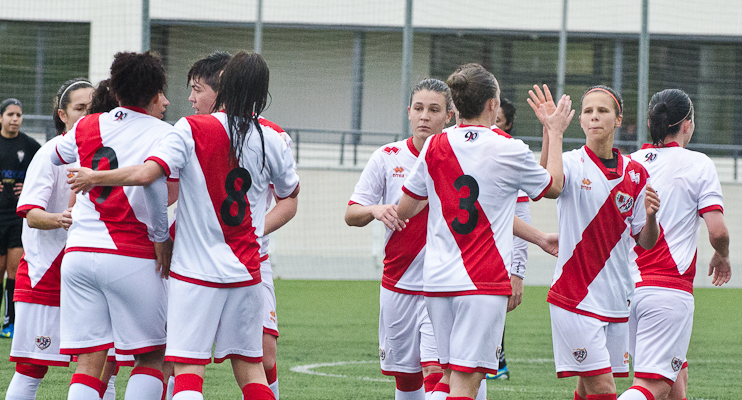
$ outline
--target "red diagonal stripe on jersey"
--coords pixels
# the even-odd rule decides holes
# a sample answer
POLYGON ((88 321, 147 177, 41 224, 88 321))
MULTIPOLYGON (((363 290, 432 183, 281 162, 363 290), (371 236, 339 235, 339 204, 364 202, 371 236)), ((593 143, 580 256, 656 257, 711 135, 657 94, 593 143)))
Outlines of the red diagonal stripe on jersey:
POLYGON ((683 290, 692 293, 693 281, 695 274, 695 258, 687 270, 681 276, 677 264, 673 258, 664 234, 664 230, 660 224, 660 233, 656 244, 652 249, 646 250, 638 245, 634 247, 637 257, 636 261, 643 280, 636 284, 636 287, 649 286, 657 286, 683 290))
POLYGON ((457 191, 454 186, 454 180, 465 174, 448 140, 448 133, 444 133, 430 137, 431 142, 426 155, 426 162, 428 166, 428 172, 434 184, 436 193, 441 200, 443 217, 461 252, 462 260, 471 280, 477 288, 478 294, 505 295, 512 294, 510 281, 504 263, 495 243, 490 223, 478 200, 474 203, 478 213, 478 221, 474 229, 471 233, 464 235, 458 233, 452 229, 451 224, 458 217, 460 222, 465 223, 467 216, 467 212, 459 209, 459 200, 465 193, 457 191))
POLYGON ((429 208, 427 205, 422 211, 410 219, 405 228, 401 231, 394 231, 390 237, 385 248, 385 252, 384 267, 382 281, 382 286, 390 290, 395 290, 394 287, 404 274, 417 256, 423 249, 426 243, 427 223, 429 208))
MULTIPOLYGON (((137 219, 122 186, 108 187, 111 191, 101 205, 95 201, 107 187, 95 187, 88 194, 88 198, 100 215, 99 219, 106 225, 108 232, 114 243, 118 254, 142 258, 155 259, 154 246, 149 239, 146 224, 137 219)), ((91 168, 94 155, 98 149, 104 147, 101 136, 99 120, 100 114, 94 114, 81 119, 76 130, 76 140, 81 166, 91 168)), ((102 159, 99 165, 98 170, 109 170, 109 159, 102 159)))
POLYGON ((621 214, 616 204, 616 195, 620 191, 632 197, 634 202, 633 207, 644 207, 644 204, 636 204, 636 199, 646 180, 646 171, 635 170, 636 173, 643 173, 639 185, 631 181, 627 170, 624 179, 612 189, 601 208, 583 232, 580 242, 576 246, 571 257, 562 268, 562 273, 559 278, 552 286, 547 297, 547 302, 571 311, 575 310, 588 293, 588 287, 601 271, 609 258, 612 249, 620 242, 623 232, 630 227, 625 220, 633 213, 633 209, 621 214))
POLYGON ((25 258, 25 252, 21 258, 16 276, 16 282, 14 300, 30 303, 41 304, 49 306, 59 307, 60 303, 61 262, 64 254, 64 248, 57 256, 40 280, 34 286, 31 281, 29 273, 29 265, 25 258))
POLYGON ((223 125, 217 118, 210 115, 195 115, 187 117, 192 130, 196 155, 204 175, 208 192, 211 200, 213 209, 221 227, 225 242, 230 247, 237 258, 247 269, 256 283, 260 283, 260 262, 259 247, 252 222, 249 199, 245 194, 246 209, 245 216, 239 225, 229 226, 221 219, 220 210, 227 196, 225 184, 228 173, 234 168, 230 162, 230 144, 229 137, 223 125))

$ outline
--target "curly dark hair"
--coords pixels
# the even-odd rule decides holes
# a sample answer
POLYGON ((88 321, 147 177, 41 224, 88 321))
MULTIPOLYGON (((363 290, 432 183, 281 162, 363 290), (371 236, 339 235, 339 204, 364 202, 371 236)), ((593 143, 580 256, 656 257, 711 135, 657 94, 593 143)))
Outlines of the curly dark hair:
POLYGON ((111 66, 110 86, 122 106, 146 107, 152 99, 165 90, 167 79, 165 70, 160 59, 148 51, 144 53, 124 52, 117 53, 111 66))
POLYGON ((88 114, 93 114, 97 113, 108 112, 119 106, 118 102, 113 92, 110 88, 110 79, 99 81, 98 87, 94 90, 91 104, 88 110, 88 114))

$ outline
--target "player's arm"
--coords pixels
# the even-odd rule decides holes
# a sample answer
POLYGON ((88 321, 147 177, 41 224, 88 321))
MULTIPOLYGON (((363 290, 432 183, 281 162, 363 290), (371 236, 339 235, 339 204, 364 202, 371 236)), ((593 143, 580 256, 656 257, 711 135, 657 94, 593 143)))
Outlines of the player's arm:
POLYGON ((407 193, 403 193, 402 197, 397 208, 397 218, 401 220, 407 221, 422 211, 428 203, 428 199, 416 199, 412 197, 407 193))
POLYGON ((42 209, 38 208, 31 209, 27 211, 25 216, 27 220, 29 227, 42 230, 49 230, 61 228, 67 230, 70 226, 72 222, 71 211, 71 207, 61 213, 50 213, 42 209))
POLYGON ((350 226, 365 226, 373 220, 376 219, 384 223, 386 227, 392 230, 400 231, 406 227, 407 220, 400 219, 397 212, 399 206, 395 204, 388 204, 365 206, 355 203, 348 205, 345 216, 345 222, 350 226))
POLYGON ((728 282, 731 278, 731 267, 729 255, 729 235, 728 230, 724 222, 723 215, 720 210, 715 210, 701 214, 708 229, 710 242, 715 251, 710 262, 708 276, 713 275, 712 282, 716 287, 728 282))
POLYGON ((148 186, 166 173, 165 169, 156 162, 148 159, 144 164, 103 171, 93 171, 92 169, 83 167, 72 167, 68 168, 69 172, 75 174, 67 180, 73 191, 85 193, 89 192, 93 187, 100 186, 148 186))
POLYGON ((298 184, 293 193, 287 197, 283 199, 276 197, 276 205, 267 213, 265 218, 264 235, 267 235, 279 229, 291 220, 296 214, 298 206, 298 201, 299 187, 298 184))
POLYGON ((656 214, 659 209, 660 203, 659 197, 654 189, 647 183, 646 190, 646 194, 644 198, 646 213, 646 222, 644 226, 636 237, 636 241, 643 249, 650 250, 655 245, 659 236, 659 227, 656 220, 656 214))
POLYGON ((526 241, 537 245, 550 255, 557 256, 558 254, 558 233, 545 233, 531 226, 516 216, 514 217, 513 232, 514 235, 526 241))
POLYGON ((168 206, 172 205, 174 203, 178 200, 179 188, 179 181, 177 180, 168 180, 166 181, 168 192, 168 206))

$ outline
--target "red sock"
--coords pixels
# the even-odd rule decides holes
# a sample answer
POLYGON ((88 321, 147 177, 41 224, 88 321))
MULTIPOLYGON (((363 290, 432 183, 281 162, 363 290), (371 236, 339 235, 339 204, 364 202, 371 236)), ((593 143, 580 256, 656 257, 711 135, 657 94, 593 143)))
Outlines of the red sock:
POLYGON ((203 389, 203 378, 196 374, 180 374, 175 377, 173 395, 174 395, 182 391, 195 391, 203 394, 202 387, 203 389))
POLYGON ((616 393, 612 393, 610 394, 588 394, 586 398, 586 400, 617 400, 617 395, 616 393))
POLYGON ((268 385, 270 385, 274 383, 277 379, 277 364, 273 364, 275 365, 269 370, 265 370, 268 385))
POLYGON ((246 385, 242 388, 242 392, 245 400, 276 400, 273 393, 268 386, 262 384, 256 383, 251 383, 246 385))
POLYGON ((472 398, 464 396, 456 397, 449 396, 448 395, 447 400, 475 400, 472 398))
POLYGON ((429 375, 424 378, 424 379, 425 392, 430 392, 434 391, 435 387, 440 380, 443 376, 443 373, 434 373, 429 375))
POLYGON ((655 398, 652 393, 648 389, 641 386, 636 385, 629 388, 629 390, 634 389, 642 393, 647 399, 648 400, 655 400, 655 398))
POLYGON ((403 392, 410 392, 418 390, 423 386, 424 379, 421 371, 417 373, 407 373, 395 375, 396 388, 403 392))
POLYGON ((574 398, 574 400, 587 400, 581 396, 576 392, 578 391, 575 391, 574 398))
POLYGON ((17 363, 15 370, 17 373, 37 379, 42 379, 48 371, 48 366, 44 366, 28 364, 23 364, 17 363))
POLYGON ((80 373, 74 373, 71 379, 70 385, 77 383, 87 386, 95 390, 99 393, 100 398, 102 398, 105 392, 107 385, 103 383, 100 379, 84 374, 80 373))
POLYGON ((435 392, 436 391, 441 392, 450 393, 450 386, 447 384, 440 382, 438 382, 435 387, 433 391, 435 392))

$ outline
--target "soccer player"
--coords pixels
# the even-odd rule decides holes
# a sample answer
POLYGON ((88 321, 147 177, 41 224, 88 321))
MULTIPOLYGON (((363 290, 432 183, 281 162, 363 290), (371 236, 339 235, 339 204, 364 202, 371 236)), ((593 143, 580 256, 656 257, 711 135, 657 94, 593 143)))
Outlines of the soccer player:
MULTIPOLYGON (((126 399, 161 399, 163 387, 162 364, 166 340, 165 323, 166 309, 165 286, 160 274, 167 271, 168 253, 172 245, 167 229, 167 189, 163 178, 144 188, 98 188, 86 194, 78 193, 72 213, 73 222, 69 230, 66 253, 62 264, 61 309, 61 353, 78 355, 78 363, 68 394, 68 399, 99 399, 106 385, 100 380, 108 348, 115 347, 117 353, 134 355, 136 362, 126 389, 126 399), (151 204, 161 204, 164 211, 157 213, 151 204)), ((158 119, 164 109, 162 93, 166 84, 166 75, 160 59, 148 53, 117 53, 111 66, 110 86, 121 106, 106 113, 89 115, 81 119, 57 144, 52 160, 57 165, 79 162, 83 167, 105 170, 141 164, 154 144, 175 128, 158 119)))
POLYGON ((728 282, 731 277, 729 254, 729 234, 724 222, 721 186, 713 162, 705 155, 685 148, 690 141, 695 128, 693 103, 684 91, 677 89, 667 89, 653 95, 649 104, 649 128, 653 143, 632 154, 631 158, 642 164, 650 174, 650 181, 664 203, 657 216, 661 231, 657 244, 650 250, 635 246, 633 265, 638 268, 637 281, 629 318, 630 336, 630 353, 633 359, 634 375, 633 386, 620 396, 621 400, 647 400, 684 399, 687 380, 686 356, 691 334, 694 309, 693 282, 696 271, 697 245, 701 218, 707 224, 711 244, 715 251, 709 266, 709 275, 714 274, 712 284, 719 286, 728 282))
MULTIPOLYGON (((600 400, 617 399, 613 376, 628 377, 628 301, 633 291, 633 285, 628 266, 628 252, 635 243, 649 250, 656 242, 659 231, 655 218, 660 199, 647 183, 648 174, 640 164, 621 154, 613 145, 615 130, 622 123, 622 99, 613 89, 603 86, 594 86, 587 90, 581 100, 580 124, 586 136, 586 146, 563 154, 551 152, 542 155, 542 161, 562 157, 564 167, 564 188, 557 201, 559 220, 559 254, 555 275, 547 299, 550 309, 555 363, 558 377, 578 376, 575 399, 600 400)), ((542 120, 545 111, 554 107, 550 92, 544 84, 544 91, 535 85, 527 101, 542 120)), ((551 139, 544 133, 544 142, 551 139)))
POLYGON ((7 278, 4 292, 0 284, 0 293, 4 294, 4 318, 0 338, 13 338, 15 317, 14 298, 15 279, 18 266, 23 253, 21 234, 24 220, 15 213, 19 196, 22 191, 27 168, 40 146, 36 141, 20 131, 23 118, 21 101, 13 98, 9 98, 0 103, 0 172, 2 176, 2 185, 0 185, 0 281, 7 271, 7 278))
MULTIPOLYGON (((477 64, 467 64, 458 68, 447 80, 460 119, 457 127, 427 140, 410 175, 402 187, 404 192, 397 211, 398 219, 405 220, 417 214, 428 204, 427 244, 424 265, 424 289, 425 301, 433 326, 440 362, 446 369, 439 385, 450 385, 449 399, 474 399, 486 373, 497 373, 499 348, 509 296, 512 292, 508 271, 511 260, 514 214, 518 190, 523 189, 531 198, 556 197, 561 190, 562 176, 561 159, 553 159, 546 170, 539 166, 532 153, 523 142, 502 136, 490 129, 499 105, 499 87, 493 75, 477 64)), ((554 152, 561 152, 562 135, 573 115, 566 95, 560 102, 557 111, 546 119, 554 152)))
POLYGON ((187 75, 188 86, 192 89, 188 99, 192 104, 192 108, 196 111, 196 114, 209 114, 216 111, 214 109, 219 79, 220 75, 225 67, 232 57, 231 54, 224 52, 216 52, 208 56, 195 62, 192 66, 187 75))
POLYGON ((384 267, 380 297, 379 345, 382 374, 395 376, 396 385, 395 399, 425 399, 427 393, 431 393, 443 374, 435 347, 435 340, 422 293, 423 287, 423 265, 428 208, 406 222, 397 218, 397 204, 402 195, 402 185, 412 169, 427 138, 442 131, 453 115, 450 90, 444 82, 434 79, 424 79, 413 88, 408 110, 408 116, 413 133, 411 138, 385 145, 375 151, 364 170, 351 198, 345 216, 346 223, 351 226, 364 226, 375 219, 385 223, 386 237, 384 251, 384 267))
POLYGON ((175 243, 169 293, 168 326, 168 343, 165 360, 175 362, 174 400, 202 399, 204 367, 211 361, 211 348, 215 344, 215 362, 231 359, 236 380, 246 400, 275 398, 269 389, 262 363, 262 321, 263 299, 260 274, 260 238, 264 230, 265 206, 271 181, 278 198, 297 197, 299 190, 299 180, 293 168, 293 158, 286 142, 268 121, 259 117, 267 102, 269 70, 261 55, 241 52, 232 58, 220 78, 216 101, 222 111, 207 115, 195 115, 181 119, 176 125, 179 131, 166 137, 144 164, 131 168, 109 171, 76 170, 79 174, 70 180, 74 188, 86 191, 92 186, 117 184, 130 185, 147 185, 174 170, 179 170, 180 186, 175 243))
MULTIPOLYGON (((15 326, 15 334, 10 353, 10 362, 16 362, 16 371, 6 392, 6 400, 34 399, 39 385, 49 366, 69 366, 70 356, 59 353, 60 337, 59 324, 60 270, 68 229, 72 222, 69 205, 70 191, 64 167, 53 166, 50 159, 61 136, 57 136, 41 147, 28 167, 24 188, 18 201, 17 214, 25 218, 23 229, 24 254, 21 259, 16 278, 15 305, 18 311, 15 326)), ((75 78, 64 83, 55 96, 53 118, 58 135, 70 130, 76 121, 84 115, 90 103, 93 89, 92 83, 82 78, 75 78)))

